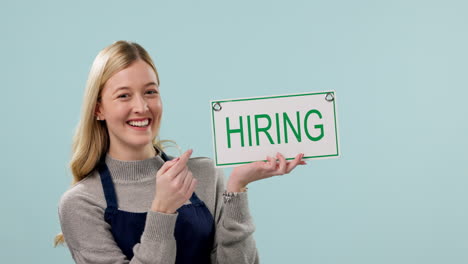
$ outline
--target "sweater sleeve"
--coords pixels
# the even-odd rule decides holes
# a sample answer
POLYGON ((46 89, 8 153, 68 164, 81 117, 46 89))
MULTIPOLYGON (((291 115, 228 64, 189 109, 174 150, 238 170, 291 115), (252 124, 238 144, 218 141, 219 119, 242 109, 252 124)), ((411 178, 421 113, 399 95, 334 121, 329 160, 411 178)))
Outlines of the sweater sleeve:
POLYGON ((225 202, 222 195, 225 189, 224 184, 224 175, 222 169, 215 169, 217 182, 216 189, 216 206, 215 211, 216 233, 214 250, 212 256, 212 263, 225 264, 231 263, 240 264, 255 264, 259 263, 259 258, 253 234, 255 227, 249 211, 247 192, 239 193, 229 199, 229 201, 225 202))
POLYGON ((127 259, 116 243, 110 231, 110 226, 104 219, 104 210, 93 203, 94 199, 84 194, 73 192, 67 192, 62 197, 59 206, 59 214, 60 222, 65 241, 75 262, 80 264, 91 263, 149 263, 160 264, 174 263, 176 255, 176 244, 174 236, 173 237, 177 214, 164 214, 150 211, 147 215, 145 228, 140 242, 133 247, 134 257, 130 260, 127 259))

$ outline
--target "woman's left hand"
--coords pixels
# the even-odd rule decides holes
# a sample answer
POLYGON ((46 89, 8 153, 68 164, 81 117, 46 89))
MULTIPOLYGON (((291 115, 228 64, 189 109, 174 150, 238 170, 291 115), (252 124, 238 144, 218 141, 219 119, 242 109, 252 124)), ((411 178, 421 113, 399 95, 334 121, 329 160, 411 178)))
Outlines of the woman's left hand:
POLYGON ((302 161, 304 154, 298 154, 293 161, 287 161, 281 153, 277 153, 276 157, 277 159, 268 156, 266 161, 259 161, 247 164, 234 168, 229 179, 227 186, 227 192, 239 192, 250 183, 259 180, 271 177, 277 175, 282 175, 286 174, 290 172, 298 165, 306 165, 305 161, 302 161))

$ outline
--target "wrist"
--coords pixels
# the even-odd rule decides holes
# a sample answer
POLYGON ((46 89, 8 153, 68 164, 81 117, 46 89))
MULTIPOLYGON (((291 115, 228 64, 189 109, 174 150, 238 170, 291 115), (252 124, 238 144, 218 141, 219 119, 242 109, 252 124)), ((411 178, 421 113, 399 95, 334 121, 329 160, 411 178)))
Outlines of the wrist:
POLYGON ((162 205, 159 201, 155 200, 152 203, 150 210, 156 212, 167 214, 174 214, 175 212, 162 205))
POLYGON ((241 183, 236 181, 232 181, 230 180, 227 185, 226 187, 226 191, 229 192, 245 192, 247 189, 246 184, 241 183))

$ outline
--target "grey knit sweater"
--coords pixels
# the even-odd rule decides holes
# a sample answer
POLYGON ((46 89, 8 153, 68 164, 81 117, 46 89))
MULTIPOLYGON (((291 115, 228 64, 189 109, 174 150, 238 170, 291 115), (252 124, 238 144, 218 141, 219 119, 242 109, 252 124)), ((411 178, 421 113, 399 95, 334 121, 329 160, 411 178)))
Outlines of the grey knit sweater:
MULTIPOLYGON (((76 263, 150 263, 167 264, 175 262, 176 253, 176 242, 174 236, 174 232, 177 214, 167 214, 155 212, 149 210, 155 194, 155 175, 164 162, 159 155, 145 160, 137 161, 122 161, 114 159, 107 154, 106 163, 111 173, 115 188, 120 210, 132 212, 147 212, 146 224, 139 244, 134 245, 134 257, 129 261, 121 251, 114 240, 109 225, 104 219, 104 212, 106 204, 99 173, 94 171, 84 179, 70 188, 61 198, 59 206, 59 215, 62 231, 67 245, 76 263)), ((192 158, 187 163, 198 183, 195 191, 197 195, 206 205, 214 218, 216 226, 215 240, 211 256, 211 263, 233 263, 238 264, 259 262, 253 234, 255 229, 248 208, 247 193, 239 193, 225 202, 222 195, 224 191, 224 176, 222 170, 214 168, 212 160, 205 158, 192 158)))

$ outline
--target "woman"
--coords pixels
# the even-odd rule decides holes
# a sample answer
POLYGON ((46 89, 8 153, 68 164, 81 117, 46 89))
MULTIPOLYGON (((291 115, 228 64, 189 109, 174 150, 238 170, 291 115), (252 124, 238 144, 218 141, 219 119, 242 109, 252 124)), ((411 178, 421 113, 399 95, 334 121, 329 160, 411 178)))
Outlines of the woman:
POLYGON ((172 161, 164 152, 161 143, 157 138, 162 114, 162 104, 159 92, 159 78, 153 62, 147 52, 139 44, 123 41, 119 41, 103 49, 93 62, 86 88, 81 119, 74 138, 71 168, 74 178, 74 185, 62 196, 59 206, 59 215, 63 235, 56 236, 56 244, 66 242, 76 263, 258 263, 258 256, 253 237, 254 227, 248 208, 246 186, 251 182, 277 175, 288 173, 300 164, 304 164, 301 153, 292 161, 288 161, 279 153, 276 158, 268 157, 266 162, 256 162, 237 167, 232 171, 225 189, 223 171, 214 168, 212 160, 205 158, 191 158, 191 149, 172 161))

